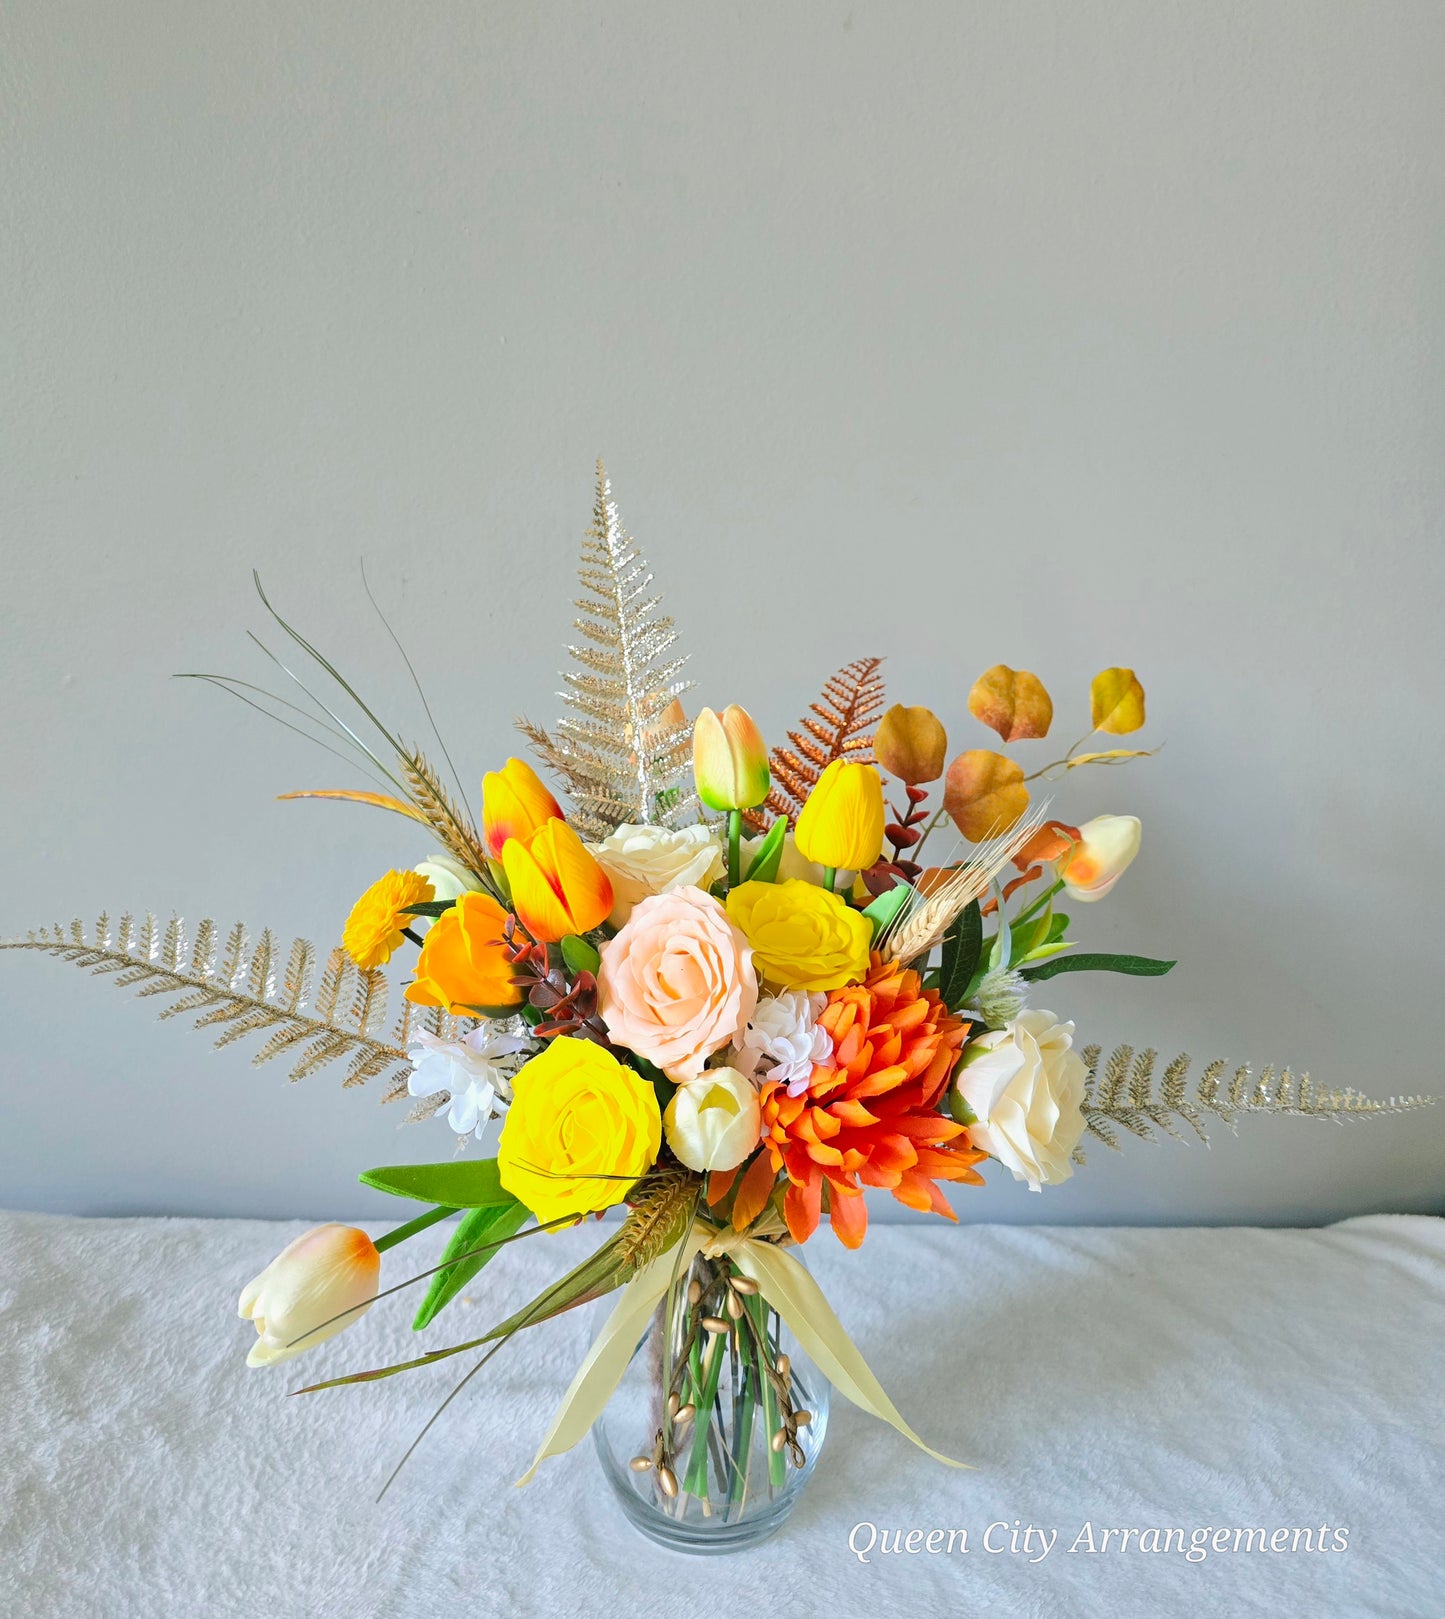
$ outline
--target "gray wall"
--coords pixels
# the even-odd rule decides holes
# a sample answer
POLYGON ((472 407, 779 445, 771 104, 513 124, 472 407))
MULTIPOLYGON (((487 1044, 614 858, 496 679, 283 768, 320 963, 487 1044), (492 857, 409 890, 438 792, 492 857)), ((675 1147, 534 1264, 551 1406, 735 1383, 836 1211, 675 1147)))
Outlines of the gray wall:
MULTIPOLYGON (((1216 3, 649 5, 10 0, 0 24, 4 604, 1 928, 146 905, 334 938, 353 894, 380 868, 422 855, 402 823, 355 808, 273 802, 288 787, 345 785, 335 761, 170 672, 200 667, 256 676, 250 570, 412 731, 421 720, 366 608, 356 561, 363 556, 425 675, 452 746, 473 779, 512 749, 515 711, 547 718, 598 452, 692 647, 700 701, 744 701, 776 737, 838 662, 878 649, 897 699, 936 705, 961 745, 987 745, 963 706, 972 677, 998 659, 1039 671, 1055 690, 1064 740, 1080 730, 1088 677, 1106 662, 1135 664, 1148 685, 1157 760, 1069 784, 1058 811, 1140 813, 1145 852, 1111 899, 1087 914, 1091 944, 1180 956, 1170 980, 1059 979, 1046 1002, 1098 1039, 1294 1063, 1375 1092, 1440 1089, 1441 586, 1445 7, 1391 0, 1216 3)), ((326 1074, 296 1086, 48 960, 1 957, 0 1203, 48 1210, 348 1216, 380 1210, 353 1182, 362 1165, 448 1154, 445 1125, 410 1126, 326 1074)), ((1361 1127, 1258 1120, 1210 1150, 1135 1145, 1038 1198, 1008 1184, 955 1198, 967 1220, 1311 1222, 1362 1210, 1441 1210, 1445 1108, 1361 1127)))

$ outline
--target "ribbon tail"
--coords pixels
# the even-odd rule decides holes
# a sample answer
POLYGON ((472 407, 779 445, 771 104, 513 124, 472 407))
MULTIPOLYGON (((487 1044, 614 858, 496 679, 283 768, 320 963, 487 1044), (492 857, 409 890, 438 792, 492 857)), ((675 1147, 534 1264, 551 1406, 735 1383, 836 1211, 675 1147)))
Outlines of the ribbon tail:
POLYGON ((757 1282, 765 1299, 783 1318, 806 1353, 833 1386, 859 1408, 883 1420, 937 1461, 955 1468, 971 1467, 935 1451, 909 1426, 888 1397, 829 1304, 819 1285, 803 1267, 778 1245, 751 1240, 734 1247, 729 1255, 738 1268, 757 1282))
POLYGON ((578 1369, 528 1470, 517 1482, 517 1488, 530 1483, 544 1459, 568 1451, 585 1436, 620 1382, 651 1314, 677 1274, 684 1270, 699 1244, 694 1230, 637 1274, 625 1286, 619 1300, 578 1369))

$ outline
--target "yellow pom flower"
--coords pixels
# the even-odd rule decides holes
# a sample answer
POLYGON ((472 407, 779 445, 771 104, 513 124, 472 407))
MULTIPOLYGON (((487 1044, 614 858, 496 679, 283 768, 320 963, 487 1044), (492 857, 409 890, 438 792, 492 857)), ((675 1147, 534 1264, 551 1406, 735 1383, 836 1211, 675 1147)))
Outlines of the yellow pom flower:
POLYGON ((372 969, 384 964, 404 942, 403 929, 415 920, 406 911, 407 907, 434 899, 434 888, 430 881, 416 872, 392 870, 365 891, 353 907, 343 930, 343 947, 361 969, 372 969))
POLYGON ((884 836, 885 814, 881 779, 873 766, 839 759, 829 764, 812 790, 797 819, 794 832, 797 849, 807 859, 827 868, 860 871, 872 866, 880 856, 884 836))
POLYGON ((618 1203, 657 1159, 662 1137, 661 1114, 653 1085, 594 1042, 561 1036, 523 1066, 513 1080, 514 1097, 497 1146, 500 1181, 544 1224, 568 1216, 580 1217, 618 1203))
POLYGON ((868 919, 849 907, 842 898, 809 882, 793 879, 781 883, 747 882, 730 891, 725 902, 729 917, 744 934, 753 952, 753 965, 758 975, 773 985, 787 989, 827 991, 863 978, 868 969, 873 926, 868 919))

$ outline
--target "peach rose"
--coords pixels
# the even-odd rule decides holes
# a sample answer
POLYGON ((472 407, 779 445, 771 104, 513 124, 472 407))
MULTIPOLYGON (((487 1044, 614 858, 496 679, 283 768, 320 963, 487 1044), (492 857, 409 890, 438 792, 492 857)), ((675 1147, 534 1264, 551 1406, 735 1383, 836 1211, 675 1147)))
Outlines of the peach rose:
POLYGON ((626 925, 602 947, 598 979, 601 1014, 614 1041, 654 1063, 678 1083, 698 1078, 709 1055, 742 1035, 756 1006, 758 991, 750 946, 717 900, 695 886, 684 886, 639 901, 626 925))

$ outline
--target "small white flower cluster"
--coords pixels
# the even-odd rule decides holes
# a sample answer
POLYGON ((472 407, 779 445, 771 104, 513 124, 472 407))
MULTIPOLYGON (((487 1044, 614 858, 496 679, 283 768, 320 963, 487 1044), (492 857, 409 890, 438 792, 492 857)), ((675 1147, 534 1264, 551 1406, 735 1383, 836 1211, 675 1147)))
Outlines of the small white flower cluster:
POLYGON ((519 1057, 530 1050, 531 1040, 502 1023, 484 1023, 453 1042, 422 1031, 412 1037, 406 1050, 414 1068, 407 1085, 412 1096, 427 1097, 446 1090, 451 1095, 446 1120, 458 1135, 481 1137, 489 1121, 504 1112, 512 1097, 511 1080, 520 1066, 519 1057))
POLYGON ((755 1080, 767 1078, 784 1085, 791 1096, 801 1095, 808 1085, 815 1065, 827 1065, 834 1054, 831 1036, 815 1022, 827 1003, 826 994, 797 990, 761 999, 737 1048, 736 1068, 755 1080))

